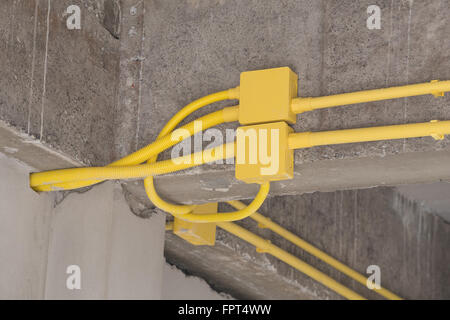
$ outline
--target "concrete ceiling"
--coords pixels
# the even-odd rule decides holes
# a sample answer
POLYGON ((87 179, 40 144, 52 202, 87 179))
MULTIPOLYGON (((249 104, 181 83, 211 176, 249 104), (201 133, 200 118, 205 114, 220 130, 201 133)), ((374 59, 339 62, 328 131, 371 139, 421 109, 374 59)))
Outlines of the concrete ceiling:
MULTIPOLYGON (((381 30, 370 30, 366 28, 367 8, 373 1, 290 1, 224 1, 218 0, 174 1, 56 0, 49 1, 4 0, 0 4, 0 119, 25 137, 5 141, 3 147, 21 149, 28 141, 65 155, 67 161, 29 159, 38 170, 78 163, 89 165, 104 165, 153 141, 165 122, 184 105, 201 96, 238 85, 240 72, 270 67, 289 66, 299 75, 299 95, 316 96, 450 78, 449 1, 377 1, 382 13, 381 30), (66 8, 71 4, 79 4, 83 13, 82 29, 69 31, 65 26, 66 8)), ((442 243, 449 243, 449 231, 443 220, 432 213, 440 213, 448 219, 447 184, 417 187, 385 188, 367 189, 377 186, 450 181, 450 137, 440 141, 427 138, 321 147, 295 151, 295 180, 273 184, 271 195, 298 195, 274 198, 264 208, 264 213, 281 212, 279 221, 293 226, 292 230, 363 272, 368 263, 385 252, 390 259, 382 260, 395 290, 408 297, 449 297, 449 292, 435 283, 449 284, 444 271, 437 264, 448 265, 448 256, 442 243), (407 266, 413 261, 417 270, 427 269, 431 273, 408 287, 407 266), (423 250, 433 252, 433 258, 422 257, 423 250), (427 280, 435 282, 433 291, 426 286, 427 280), (410 208, 406 201, 412 201, 418 207, 410 208), (360 191, 337 191, 345 189, 366 189, 360 191), (391 240, 388 250, 384 238, 391 240), (398 274, 405 277, 394 283, 398 274)), ((232 292, 238 297, 329 298, 335 295, 281 264, 255 255, 252 248, 240 245, 230 236, 222 235, 216 248, 194 248, 169 234, 166 247, 167 256, 186 270, 204 277, 219 289, 232 292), (210 267, 220 259, 226 260, 224 272, 216 278, 210 267), (247 286, 230 278, 240 266, 247 266, 243 273, 247 286), (278 284, 263 285, 271 271, 278 284), (209 263, 192 263, 205 256, 209 263)), ((450 119, 450 95, 440 98, 424 96, 363 104, 306 113, 299 117, 294 131, 318 131, 450 119)), ((157 178, 158 188, 165 197, 181 202, 219 201, 251 197, 257 190, 234 179, 233 167, 214 165, 157 178)), ((154 209, 143 194, 141 182, 123 182, 127 198, 137 214, 150 214, 154 209)), ((334 275, 333 271, 301 253, 297 254, 334 275)), ((220 104, 198 112, 203 115, 225 104, 220 104)), ((289 244, 279 243, 283 248, 294 250, 289 244)), ((21 158, 30 159, 25 152, 21 158)))

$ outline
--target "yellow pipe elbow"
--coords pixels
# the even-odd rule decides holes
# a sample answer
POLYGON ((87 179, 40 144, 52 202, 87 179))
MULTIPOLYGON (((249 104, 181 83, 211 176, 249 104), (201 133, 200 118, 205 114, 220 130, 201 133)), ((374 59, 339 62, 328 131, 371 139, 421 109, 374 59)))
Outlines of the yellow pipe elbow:
POLYGON ((225 222, 241 220, 253 214, 264 202, 269 192, 270 188, 270 182, 265 183, 261 184, 258 193, 252 202, 247 206, 245 206, 237 211, 233 212, 227 212, 208 214, 195 214, 191 213, 181 214, 174 214, 176 218, 191 222, 201 223, 220 222, 225 222))

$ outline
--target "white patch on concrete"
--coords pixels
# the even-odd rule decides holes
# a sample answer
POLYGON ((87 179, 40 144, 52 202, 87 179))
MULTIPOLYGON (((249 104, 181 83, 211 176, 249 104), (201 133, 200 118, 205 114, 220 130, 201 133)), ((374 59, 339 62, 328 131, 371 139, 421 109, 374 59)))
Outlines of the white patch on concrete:
POLYGON ((17 148, 15 148, 4 146, 3 148, 4 152, 8 153, 9 154, 13 154, 19 151, 17 148))
POLYGON ((414 201, 425 207, 427 209, 437 215, 438 215, 448 222, 450 222, 450 182, 439 182, 437 183, 409 185, 398 186, 396 189, 400 194, 409 200, 414 201))
POLYGON ((223 293, 219 293, 215 291, 208 285, 206 281, 200 278, 192 276, 188 276, 185 274, 175 266, 165 263, 164 267, 163 276, 162 298, 169 300, 229 300, 233 299, 231 296, 223 293))

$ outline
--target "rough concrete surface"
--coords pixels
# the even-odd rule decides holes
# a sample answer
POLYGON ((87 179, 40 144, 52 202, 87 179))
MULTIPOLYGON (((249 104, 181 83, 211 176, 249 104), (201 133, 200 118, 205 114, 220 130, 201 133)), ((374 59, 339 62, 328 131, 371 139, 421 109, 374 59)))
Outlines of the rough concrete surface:
MULTIPOLYGON (((28 173, 30 168, 0 152, 0 299, 161 299, 163 282, 164 215, 155 215, 150 219, 142 220, 131 213, 118 183, 108 182, 85 193, 74 193, 62 199, 59 194, 39 194, 28 188, 28 173), (68 266, 80 266, 80 290, 68 290, 68 266)), ((168 282, 165 294, 171 295, 171 289, 168 282)), ((185 279, 179 278, 180 283, 185 285, 185 279)), ((198 296, 205 294, 199 289, 198 296)))
MULTIPOLYGON (((286 196, 269 198, 259 211, 305 240, 363 274, 369 265, 379 265, 381 272, 381 284, 406 299, 449 299, 450 277, 448 265, 450 256, 447 252, 450 241, 450 224, 437 216, 427 207, 404 197, 393 188, 384 188, 309 194, 292 197, 286 196)), ((213 248, 194 247, 169 234, 166 238, 166 258, 196 275, 205 277, 213 287, 223 291, 226 288, 233 288, 232 295, 237 298, 300 299, 304 298, 339 299, 339 296, 278 260, 264 254, 256 253, 253 247, 245 244, 240 240, 224 232, 219 232, 218 244, 213 248), (224 248, 233 248, 232 255, 224 248), (281 277, 277 282, 268 282, 275 279, 281 277), (252 281, 247 281, 250 272, 252 281)), ((275 235, 268 230, 258 229, 252 220, 246 219, 241 224, 264 237, 359 293, 368 298, 379 299, 379 296, 288 242, 275 235)))
MULTIPOLYGON (((305 0, 261 1, 226 0, 142 1, 112 0, 5 0, 0 2, 0 118, 10 126, 77 161, 90 165, 104 165, 153 141, 166 121, 185 104, 204 95, 239 85, 239 72, 287 65, 299 74, 299 96, 318 96, 450 78, 450 26, 447 22, 450 6, 449 0, 309 1, 305 0), (82 29, 68 31, 65 25, 68 4, 78 4, 82 9, 82 29), (366 29, 367 7, 373 4, 381 6, 381 30, 366 29)), ((393 188, 364 188, 405 184, 450 181, 450 138, 437 141, 425 138, 319 147, 295 151, 295 179, 272 184, 271 195, 297 195, 270 198, 261 210, 300 235, 362 272, 370 264, 379 264, 387 287, 407 298, 448 298, 448 255, 445 249, 449 242, 448 223, 433 213, 446 217, 449 209, 430 205, 413 191, 399 193, 393 188), (364 189, 351 191, 335 191, 344 189, 364 189)), ((189 272, 202 276, 215 286, 238 297, 285 298, 338 298, 335 294, 280 263, 263 256, 255 257, 254 249, 221 232, 215 248, 193 247, 171 235, 167 235, 166 254, 169 260, 189 272)), ((299 117, 294 131, 319 131, 450 119, 450 97, 422 96, 354 105, 305 113, 299 117)), ((163 196, 181 202, 201 202, 252 197, 257 188, 235 181, 232 166, 210 165, 158 178, 157 185, 163 196)), ((135 213, 147 217, 153 210, 143 191, 141 182, 124 182, 125 195, 135 213)), ((281 241, 282 246, 348 284, 345 279, 281 241)), ((62 163, 54 159, 43 164, 33 160, 35 168, 59 167, 62 163)), ((205 108, 195 115, 204 115, 220 106, 236 104, 231 101, 205 108)), ((25 159, 27 154, 20 146, 18 155, 25 159)), ((44 153, 36 158, 48 159, 44 153)))
POLYGON ((104 164, 112 160, 113 148, 113 120, 119 56, 117 50, 119 44, 89 11, 83 11, 82 17, 83 29, 72 32, 66 29, 67 7, 72 4, 81 4, 82 1, 19 1, 7 0, 0 3, 1 44, 0 59, 2 64, 0 90, 0 117, 12 125, 65 152, 74 158, 89 164, 104 164))
POLYGON ((397 187, 398 191, 407 198, 420 203, 425 206, 429 208, 438 215, 439 215, 443 218, 448 222, 450 222, 450 183, 441 182, 439 183, 416 185, 406 185, 397 187))

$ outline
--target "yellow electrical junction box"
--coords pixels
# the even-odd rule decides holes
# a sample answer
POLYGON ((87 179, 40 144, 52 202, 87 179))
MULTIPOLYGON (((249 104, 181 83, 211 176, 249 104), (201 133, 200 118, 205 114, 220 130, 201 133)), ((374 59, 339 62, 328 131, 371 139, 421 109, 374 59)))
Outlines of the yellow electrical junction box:
POLYGON ((291 111, 291 102, 293 98, 297 97, 297 82, 298 76, 288 67, 242 72, 240 78, 239 123, 245 125, 281 121, 285 121, 289 123, 296 123, 296 114, 291 111))
POLYGON ((237 147, 235 169, 236 179, 241 180, 247 183, 261 183, 271 181, 284 180, 293 178, 293 169, 294 157, 293 150, 288 149, 288 135, 294 131, 286 122, 275 122, 263 124, 246 126, 238 128, 236 133, 237 147))
MULTIPOLYGON (((216 227, 216 223, 195 223, 182 220, 183 219, 174 218, 173 233, 194 245, 205 245, 214 246, 215 242, 216 227)), ((218 203, 217 202, 213 203, 209 203, 201 205, 196 205, 192 213, 201 215, 202 214, 209 214, 218 212, 218 203)))

